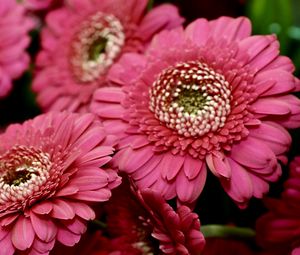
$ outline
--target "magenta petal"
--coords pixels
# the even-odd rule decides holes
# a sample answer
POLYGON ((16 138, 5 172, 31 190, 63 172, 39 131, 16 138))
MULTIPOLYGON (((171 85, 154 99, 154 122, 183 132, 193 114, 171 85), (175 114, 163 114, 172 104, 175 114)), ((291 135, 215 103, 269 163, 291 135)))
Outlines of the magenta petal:
POLYGON ((139 29, 138 32, 143 39, 144 41, 148 41, 153 35, 159 31, 177 27, 183 23, 184 19, 179 16, 178 10, 175 6, 168 4, 164 4, 152 9, 144 18, 142 21, 139 29))
POLYGON ((11 240, 16 249, 22 250, 22 251, 27 249, 30 248, 33 242, 35 235, 35 233, 29 218, 26 218, 22 215, 21 215, 14 226, 12 231, 12 235, 11 240))
POLYGON ((153 153, 150 146, 145 146, 145 147, 134 150, 129 147, 118 153, 122 155, 121 157, 122 157, 119 161, 119 168, 120 170, 128 173, 132 173, 133 172, 144 164, 148 161, 153 157, 153 153))
POLYGON ((96 202, 101 202, 106 201, 110 198, 111 194, 111 191, 107 189, 100 189, 102 190, 92 191, 85 191, 79 192, 75 195, 71 197, 81 200, 91 201, 96 202))
POLYGON ((250 131, 250 136, 265 142, 277 156, 283 153, 287 152, 291 143, 291 138, 288 132, 281 126, 275 123, 265 121, 258 127, 250 131))
POLYGON ((175 178, 176 176, 182 168, 182 166, 185 160, 185 158, 184 156, 174 155, 170 153, 166 153, 163 157, 163 158, 160 164, 159 165, 160 170, 161 168, 162 177, 168 180, 169 181, 175 178))
POLYGON ((240 40, 244 38, 249 37, 251 33, 251 24, 248 18, 243 17, 235 19, 234 19, 227 17, 221 17, 218 19, 210 22, 210 24, 213 36, 215 40, 219 39, 220 35, 224 37, 229 41, 240 40))
POLYGON ((30 212, 30 217, 33 228, 36 234, 42 241, 47 243, 55 239, 57 232, 57 228, 55 224, 53 223, 52 219, 48 216, 39 216, 32 212, 30 212))
MULTIPOLYGON (((261 94, 262 96, 275 95, 277 94, 289 92, 294 90, 295 88, 295 82, 294 78, 292 74, 286 71, 279 69, 268 70, 260 72, 257 74, 254 81, 255 83, 260 82, 266 81, 270 82, 273 81, 274 85, 266 90, 261 94)), ((261 85, 257 83, 257 89, 261 90, 261 85)))
POLYGON ((197 19, 197 20, 191 23, 187 26, 185 31, 187 38, 188 38, 196 44, 200 46, 201 45, 205 44, 209 36, 210 31, 209 28, 209 22, 205 19, 197 19))
POLYGON ((106 102, 110 102, 119 103, 124 99, 125 95, 121 88, 117 87, 103 87, 103 88, 96 89, 98 90, 94 93, 94 99, 97 100, 106 102))
POLYGON ((62 227, 60 227, 59 229, 58 227, 57 239, 59 242, 67 246, 73 246, 77 243, 79 242, 81 235, 79 235, 75 234, 68 230, 62 227))
POLYGON ((51 213, 51 216, 58 219, 65 219, 65 220, 69 219, 73 219, 75 216, 75 214, 73 208, 65 201, 61 199, 55 199, 53 202, 53 209, 51 213))
POLYGON ((203 166, 204 162, 198 159, 195 159, 191 157, 186 156, 185 158, 184 165, 184 172, 186 177, 190 180, 192 180, 197 177, 201 170, 203 166))
POLYGON ((34 212, 38 214, 49 214, 51 211, 53 207, 53 204, 52 203, 47 201, 43 201, 43 202, 38 203, 32 208, 33 212, 34 212))
POLYGON ((1 240, 0 239, 1 248, 1 252, 6 255, 11 255, 15 254, 15 249, 12 242, 11 235, 9 234, 7 235, 6 236, 6 237, 1 240))
POLYGON ((221 182, 224 189, 232 199, 236 201, 241 207, 243 207, 253 195, 253 191, 252 180, 247 172, 247 170, 237 163, 229 158, 228 157, 229 166, 230 164, 232 174, 230 179, 226 180, 221 178, 221 182))
POLYGON ((71 204, 76 215, 77 215, 83 219, 88 220, 93 220, 95 217, 95 213, 91 207, 84 203, 71 202, 71 204))
POLYGON ((273 98, 267 97, 269 98, 261 98, 259 99, 251 105, 251 108, 253 112, 260 114, 264 114, 281 115, 285 115, 290 113, 291 112, 288 104, 287 104, 279 98, 273 98))
POLYGON ((248 167, 256 169, 263 168, 265 168, 271 165, 272 166, 276 165, 277 160, 276 159, 274 153, 262 142, 257 140, 250 137, 249 136, 246 140, 237 145, 233 146, 230 154, 230 158, 231 158, 242 165, 248 167))
POLYGON ((182 171, 181 173, 180 173, 176 180, 176 191, 180 202, 187 203, 191 203, 196 200, 202 191, 204 187, 206 181, 207 171, 205 163, 202 163, 201 166, 202 166, 200 170, 197 175, 193 179, 189 180, 182 171))
POLYGON ((7 226, 14 222, 19 216, 19 214, 17 213, 15 214, 11 214, 6 216, 0 220, 0 225, 3 226, 7 226))
POLYGON ((86 232, 87 227, 85 222, 79 218, 74 218, 74 219, 69 221, 65 221, 64 224, 67 229, 71 231, 75 234, 82 234, 86 232))
POLYGON ((222 177, 229 178, 231 177, 231 169, 226 157, 221 153, 219 153, 215 155, 213 153, 206 155, 206 161, 209 168, 213 173, 215 175, 218 177, 222 177))
POLYGON ((34 241, 33 246, 32 244, 33 249, 31 251, 30 255, 33 251, 37 251, 36 252, 35 254, 40 255, 48 255, 51 250, 53 249, 56 239, 54 239, 47 243, 43 242, 37 238, 34 241))

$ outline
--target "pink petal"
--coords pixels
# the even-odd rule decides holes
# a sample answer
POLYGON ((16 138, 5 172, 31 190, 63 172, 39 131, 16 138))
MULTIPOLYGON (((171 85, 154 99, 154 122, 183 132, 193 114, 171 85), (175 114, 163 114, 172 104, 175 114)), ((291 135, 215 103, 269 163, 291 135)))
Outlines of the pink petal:
POLYGON ((175 178, 176 176, 182 168, 185 158, 184 156, 174 155, 171 153, 166 153, 163 157, 163 158, 158 167, 160 170, 163 178, 164 178, 169 181, 175 178))
POLYGON ((34 207, 33 205, 32 211, 37 214, 49 214, 51 211, 53 207, 53 204, 51 202, 45 201, 41 201, 43 202, 37 203, 34 207))
POLYGON ((95 213, 91 207, 84 203, 75 202, 71 202, 71 206, 72 206, 75 213, 77 215, 83 219, 88 220, 93 220, 95 217, 95 213))
POLYGON ((67 246, 73 246, 77 243, 79 242, 81 235, 79 235, 75 234, 68 230, 62 227, 60 227, 59 229, 58 227, 57 239, 59 242, 67 246))
MULTIPOLYGON (((275 95, 277 94, 289 92, 295 89, 295 82, 294 78, 292 74, 286 71, 279 69, 268 70, 260 72, 255 76, 254 83, 258 83, 260 82, 267 81, 266 80, 270 82, 273 81, 273 86, 265 91, 261 95, 267 96, 268 95, 275 95)), ((257 89, 261 90, 262 89, 260 84, 257 84, 257 89)))
POLYGON ((9 234, 7 235, 6 236, 6 237, 1 240, 0 239, 1 247, 1 251, 3 254, 4 255, 11 255, 15 254, 15 249, 12 242, 11 235, 9 234))
POLYGON ((118 162, 119 168, 120 170, 125 172, 128 173, 132 173, 147 162, 153 157, 153 153, 150 146, 145 146, 145 147, 135 150, 134 150, 129 147, 121 151, 118 153, 122 155, 118 162))
POLYGON ((97 103, 97 105, 92 105, 91 107, 91 111, 99 116, 99 117, 104 118, 108 118, 112 119, 117 118, 122 118, 122 117, 125 113, 125 109, 120 104, 108 103, 97 103))
POLYGON ((21 214, 13 228, 11 240, 16 249, 18 249, 22 251, 27 249, 30 248, 33 242, 35 235, 35 233, 29 218, 26 218, 22 215, 21 214))
POLYGON ((227 39, 225 40, 231 41, 240 40, 249 37, 251 34, 251 23, 248 18, 242 17, 235 19, 228 17, 222 17, 212 21, 211 20, 210 25, 212 32, 213 37, 215 40, 219 40, 220 36, 221 36, 227 39))
POLYGON ((250 137, 248 137, 248 138, 240 143, 233 146, 230 154, 230 158, 231 158, 242 165, 248 167, 256 169, 260 169, 265 168, 269 166, 275 166, 277 161, 273 152, 262 142, 257 140, 250 137))
POLYGON ((260 126, 252 130, 250 130, 250 136, 266 143, 272 150, 276 155, 279 155, 286 152, 289 148, 291 143, 291 138, 288 132, 281 126, 275 123, 271 122, 263 122, 260 126))
POLYGON ((44 242, 48 243, 54 239, 55 239, 57 232, 57 228, 55 224, 53 223, 52 219, 48 216, 44 216, 36 215, 35 213, 31 212, 30 213, 30 217, 33 228, 37 236, 44 242))
POLYGON ((75 215, 73 208, 65 201, 61 199, 55 199, 53 202, 53 209, 51 213, 51 216, 58 219, 62 219, 66 220, 68 219, 72 219, 76 216, 75 215))
POLYGON ((199 46, 204 45, 206 42, 209 36, 210 30, 208 21, 205 19, 197 19, 197 20, 191 23, 186 27, 185 31, 187 38, 188 38, 194 43, 199 46))
POLYGON ((189 180, 182 171, 179 174, 176 180, 176 192, 180 201, 184 203, 191 203, 195 201, 201 193, 204 187, 206 181, 207 171, 205 163, 204 162, 200 165, 202 166, 200 170, 195 178, 189 180))
POLYGON ((85 233, 85 232, 87 228, 85 221, 83 221, 79 218, 74 218, 73 220, 69 221, 65 221, 64 224, 67 229, 71 231, 75 234, 81 234, 85 233))
POLYGON ((189 180, 191 180, 197 177, 203 167, 203 161, 199 160, 200 159, 195 159, 189 156, 187 156, 185 157, 184 168, 184 172, 186 176, 189 180))
POLYGON ((163 4, 153 9, 146 15, 142 21, 138 30, 138 34, 142 37, 144 41, 147 41, 151 39, 154 34, 160 31, 177 27, 183 23, 184 19, 179 16, 178 9, 173 5, 167 4, 163 4))
POLYGON ((275 98, 267 97, 269 98, 260 98, 255 102, 251 105, 251 110, 256 113, 261 114, 284 115, 290 113, 290 110, 289 105, 284 102, 278 98, 273 97, 275 98))
POLYGON ((78 192, 76 195, 72 196, 74 198, 79 200, 83 200, 95 202, 100 202, 107 201, 111 196, 111 191, 107 189, 100 189, 102 190, 92 191, 86 191, 78 192))
POLYGON ((100 101, 108 102, 119 103, 125 98, 125 94, 120 87, 103 87, 96 90, 93 96, 95 100, 100 101))
POLYGON ((226 157, 221 153, 214 155, 214 153, 211 153, 206 156, 206 161, 209 168, 212 172, 212 173, 218 177, 222 177, 229 178, 231 177, 231 169, 226 157))
POLYGON ((252 196, 253 195, 253 191, 252 180, 247 172, 247 170, 233 160, 232 161, 229 157, 228 159, 229 165, 230 165, 232 174, 230 179, 225 179, 221 178, 220 180, 224 189, 232 199, 236 202, 242 207, 244 207, 244 206, 252 196))
POLYGON ((37 238, 34 241, 33 246, 32 244, 33 249, 31 250, 30 255, 32 254, 43 255, 48 255, 51 250, 53 249, 56 239, 54 239, 47 243, 45 242, 43 242, 37 238), (33 252, 35 251, 36 253, 33 252))

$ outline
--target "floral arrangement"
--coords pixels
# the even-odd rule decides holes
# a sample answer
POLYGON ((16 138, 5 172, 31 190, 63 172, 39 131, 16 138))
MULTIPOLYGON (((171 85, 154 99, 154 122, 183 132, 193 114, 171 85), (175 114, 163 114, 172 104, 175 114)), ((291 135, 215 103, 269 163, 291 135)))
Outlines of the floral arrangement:
MULTIPOLYGON (((231 1, 237 9, 235 13, 220 2, 218 8, 222 13, 213 16, 208 7, 217 3, 203 3, 202 13, 192 14, 200 5, 193 1, 187 5, 180 1, 174 2, 139 0, 2 0, 0 4, 0 207, 0 255, 58 255, 63 254, 86 255, 235 255, 300 255, 300 158, 297 148, 297 130, 300 126, 300 81, 297 77, 298 63, 286 49, 297 49, 300 55, 299 26, 289 26, 290 42, 280 30, 280 23, 271 22, 268 33, 261 29, 266 23, 257 24, 259 2, 267 5, 271 1, 231 1)), ((286 1, 283 7, 292 7, 291 1, 286 1)))

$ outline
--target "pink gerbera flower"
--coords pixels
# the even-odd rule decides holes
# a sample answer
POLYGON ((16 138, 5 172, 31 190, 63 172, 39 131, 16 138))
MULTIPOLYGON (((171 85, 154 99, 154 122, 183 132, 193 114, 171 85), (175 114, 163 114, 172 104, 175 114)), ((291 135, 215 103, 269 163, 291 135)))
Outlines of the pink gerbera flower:
POLYGON ((290 166, 291 170, 289 179, 285 183, 284 190, 280 199, 270 199, 266 200, 266 204, 270 211, 259 219, 257 223, 257 235, 259 243, 264 247, 272 251, 282 251, 274 254, 283 254, 300 255, 300 181, 300 157, 296 157, 290 166))
POLYGON ((78 242, 82 233, 86 231, 86 221, 95 218, 94 212, 89 205, 89 202, 100 202, 108 200, 111 195, 111 189, 119 184, 119 179, 115 171, 99 168, 111 160, 110 156, 113 152, 114 138, 107 135, 102 126, 96 121, 94 116, 88 114, 80 116, 76 114, 58 113, 52 113, 39 116, 32 120, 27 121, 22 125, 17 124, 9 126, 5 133, 0 135, 0 233, 1 253, 7 255, 14 254, 15 251, 21 251, 25 254, 48 254, 55 244, 56 240, 65 245, 71 246, 78 242))
POLYGON ((268 182, 277 180, 282 171, 278 160, 286 162, 285 154, 290 146, 291 138, 285 128, 293 128, 300 125, 300 101, 289 93, 295 90, 299 82, 292 74, 294 66, 287 57, 279 56, 279 45, 275 36, 250 36, 251 26, 248 18, 236 18, 222 17, 216 20, 210 21, 199 19, 189 25, 185 30, 181 29, 162 32, 154 38, 145 56, 137 54, 127 54, 111 70, 108 78, 115 86, 98 89, 94 94, 94 101, 90 109, 105 121, 106 128, 121 138, 118 152, 114 161, 117 167, 129 174, 141 189, 149 187, 158 191, 168 200, 178 195, 180 202, 192 203, 198 197, 205 183, 207 168, 218 177, 227 193, 241 206, 245 206, 251 196, 259 198, 268 191, 268 182))
POLYGON ((30 18, 25 16, 25 8, 14 0, 1 0, 0 17, 0 89, 0 98, 6 96, 12 88, 12 80, 20 77, 22 73, 26 70, 29 64, 29 57, 25 50, 30 42, 30 38, 28 34, 33 27, 35 23, 30 18))
POLYGON ((194 255, 200 254, 204 247, 205 243, 204 237, 200 231, 200 223, 197 214, 191 212, 189 208, 185 206, 180 206, 176 211, 163 199, 161 195, 149 189, 144 190, 131 193, 129 187, 125 181, 119 188, 114 191, 111 200, 106 204, 107 222, 107 230, 112 238, 112 244, 119 243, 119 247, 113 246, 113 251, 125 249, 133 253, 127 253, 140 255, 147 254, 170 254, 175 255, 179 254, 194 255), (134 247, 136 253, 132 252, 134 247))
POLYGON ((120 56, 126 52, 138 52, 143 51, 153 35, 158 31, 179 26, 183 21, 175 7, 168 4, 159 6, 144 16, 145 10, 148 0, 69 0, 65 6, 57 10, 50 12, 46 18, 47 25, 42 32, 42 45, 43 49, 37 57, 37 74, 32 87, 38 94, 37 100, 44 111, 65 109, 71 111, 86 112, 94 90, 106 83, 106 75, 112 66, 117 63, 120 56))

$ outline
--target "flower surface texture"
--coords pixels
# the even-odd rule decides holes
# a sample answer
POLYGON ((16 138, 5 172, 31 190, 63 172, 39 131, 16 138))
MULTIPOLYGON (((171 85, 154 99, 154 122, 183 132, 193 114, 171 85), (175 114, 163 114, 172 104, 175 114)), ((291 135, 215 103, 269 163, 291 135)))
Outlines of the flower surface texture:
POLYGON ((86 231, 86 221, 94 218, 95 214, 90 206, 90 202, 98 202, 107 201, 111 195, 111 190, 121 182, 114 170, 100 168, 112 159, 110 155, 114 152, 115 137, 107 135, 103 128, 93 115, 89 114, 82 115, 53 112, 28 121, 21 125, 17 124, 9 126, 5 133, 1 134, 0 140, 0 232, 1 254, 9 255, 19 251, 23 254, 48 254, 57 240, 67 246, 71 246, 78 242, 82 233, 86 231))
POLYGON ((184 21, 179 15, 176 7, 169 4, 158 6, 146 14, 145 13, 148 0, 69 0, 62 8, 49 12, 46 18, 47 25, 42 32, 42 49, 37 58, 37 72, 33 84, 33 88, 38 94, 37 98, 38 102, 44 111, 53 110, 65 110, 77 112, 87 112, 94 91, 106 83, 107 74, 111 68, 125 52, 143 52, 154 34, 164 29, 177 27, 184 21))
POLYGON ((300 255, 300 203, 299 205, 300 197, 300 158, 298 155, 290 165, 290 175, 284 186, 284 190, 280 199, 266 199, 266 206, 271 210, 260 218, 257 223, 257 234, 259 243, 268 250, 274 251, 274 254, 283 254, 300 255))
POLYGON ((287 159, 285 155, 291 143, 291 138, 286 129, 298 127, 300 123, 300 101, 289 93, 298 89, 299 81, 293 75, 294 67, 289 58, 279 55, 279 44, 275 36, 251 36, 251 24, 247 18, 236 18, 222 17, 216 20, 210 21, 199 19, 187 26, 185 30, 181 28, 162 32, 154 37, 145 55, 133 53, 126 54, 110 71, 109 80, 114 86, 99 88, 94 94, 91 110, 104 120, 106 127, 120 138, 119 149, 113 162, 120 170, 129 174, 141 189, 148 187, 160 192, 167 200, 178 196, 179 202, 188 203, 194 202, 201 192, 204 186, 208 169, 219 178, 224 189, 240 207, 244 207, 252 196, 260 198, 268 191, 269 183, 277 180, 281 173, 279 160, 285 163, 287 159))
POLYGON ((28 46, 30 42, 29 31, 33 28, 34 24, 33 20, 25 15, 25 8, 20 4, 15 1, 7 0, 1 0, 0 17, 0 32, 1 30, 0 39, 0 98, 7 96, 12 87, 12 80, 20 77, 27 68, 29 64, 29 55, 24 51, 28 46))
POLYGON ((107 230, 112 238, 108 243, 107 247, 110 252, 117 251, 126 251, 130 254, 144 255, 149 254, 187 254, 194 255, 199 254, 203 249, 205 242, 204 238, 200 230, 200 223, 197 214, 193 213, 187 206, 179 206, 176 211, 163 199, 161 195, 149 189, 135 192, 131 192, 126 183, 122 183, 122 185, 113 191, 113 195, 111 199, 107 204, 105 208, 107 215, 107 230))

